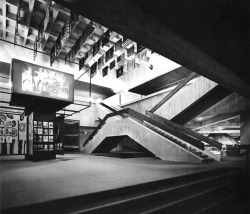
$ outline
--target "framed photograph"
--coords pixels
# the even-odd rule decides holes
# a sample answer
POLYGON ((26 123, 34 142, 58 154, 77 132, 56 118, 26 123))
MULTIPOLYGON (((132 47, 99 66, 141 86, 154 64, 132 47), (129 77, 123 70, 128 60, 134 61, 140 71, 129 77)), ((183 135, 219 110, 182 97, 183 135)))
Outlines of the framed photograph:
POLYGON ((48 128, 48 122, 43 122, 43 128, 48 128))
POLYGON ((5 125, 4 121, 0 120, 0 127, 5 127, 5 125))
POLYGON ((48 135, 48 129, 43 129, 43 135, 48 135))
POLYGON ((12 143, 12 137, 10 136, 6 136, 6 143, 12 143))
POLYGON ((20 123, 19 126, 19 131, 21 132, 25 132, 26 130, 26 123, 20 123))
POLYGON ((43 134, 43 129, 42 128, 38 128, 38 132, 36 133, 40 134, 43 134))
POLYGON ((49 136, 49 142, 53 142, 53 136, 49 136))
POLYGON ((36 150, 37 152, 37 144, 34 144, 33 148, 35 152, 36 150))
POLYGON ((34 121, 34 127, 37 127, 37 121, 34 121))
POLYGON ((34 134, 38 134, 38 132, 37 128, 34 128, 34 134))
POLYGON ((0 136, 0 143, 5 143, 5 137, 4 136, 0 136))
POLYGON ((53 128, 53 122, 49 122, 49 128, 53 128))
POLYGON ((49 135, 53 135, 53 129, 49 129, 49 135))
POLYGON ((12 135, 12 128, 6 128, 6 135, 12 135))
POLYGON ((38 144, 37 147, 38 147, 38 151, 43 151, 43 145, 42 144, 38 144))
POLYGON ((12 127, 12 121, 6 121, 6 127, 12 127))
POLYGON ((42 142, 43 141, 43 137, 40 135, 39 135, 37 140, 38 142, 42 142))
POLYGON ((38 127, 42 127, 42 121, 38 121, 37 124, 38 127))
POLYGON ((4 128, 0 128, 0 135, 4 135, 5 133, 4 132, 4 128))
POLYGON ((49 144, 49 149, 50 151, 53 150, 53 145, 51 144, 49 144))
POLYGON ((43 136, 43 140, 44 142, 48 142, 48 136, 43 136))
POLYGON ((42 145, 44 146, 44 150, 48 150, 48 146, 45 144, 46 145, 42 145))

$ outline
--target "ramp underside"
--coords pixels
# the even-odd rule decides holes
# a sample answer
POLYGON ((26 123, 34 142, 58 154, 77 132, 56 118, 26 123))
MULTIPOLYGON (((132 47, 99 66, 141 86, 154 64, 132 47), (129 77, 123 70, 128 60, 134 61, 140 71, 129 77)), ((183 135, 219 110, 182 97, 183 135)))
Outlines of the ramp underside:
POLYGON ((148 150, 158 157, 163 160, 183 162, 198 163, 202 163, 202 158, 174 143, 162 136, 148 128, 137 122, 129 118, 125 118, 114 122, 109 122, 104 125, 94 137, 82 150, 87 153, 97 152, 100 148, 105 150, 105 146, 107 148, 106 151, 110 150, 110 148, 116 146, 112 144, 119 143, 108 139, 111 137, 122 137, 127 136, 129 137, 148 150))

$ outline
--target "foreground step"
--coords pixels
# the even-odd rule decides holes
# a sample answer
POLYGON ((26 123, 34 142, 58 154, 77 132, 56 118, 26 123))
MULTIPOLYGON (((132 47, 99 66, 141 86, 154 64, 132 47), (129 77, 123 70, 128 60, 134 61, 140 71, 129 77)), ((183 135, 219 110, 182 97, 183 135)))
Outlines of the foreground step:
POLYGON ((213 198, 218 201, 229 195, 238 193, 235 191, 235 180, 239 181, 239 172, 228 169, 219 169, 221 170, 216 170, 199 173, 168 179, 161 181, 147 183, 113 190, 60 200, 24 207, 20 207, 8 210, 2 213, 37 213, 35 214, 44 213, 61 213, 59 214, 68 213, 76 214, 85 213, 145 213, 176 213, 178 207, 183 207, 183 209, 191 204, 195 207, 197 207, 196 211, 204 207, 200 206, 208 206, 214 202, 213 198), (198 207, 196 203, 201 203, 198 207), (202 202, 197 201, 202 200, 202 202))

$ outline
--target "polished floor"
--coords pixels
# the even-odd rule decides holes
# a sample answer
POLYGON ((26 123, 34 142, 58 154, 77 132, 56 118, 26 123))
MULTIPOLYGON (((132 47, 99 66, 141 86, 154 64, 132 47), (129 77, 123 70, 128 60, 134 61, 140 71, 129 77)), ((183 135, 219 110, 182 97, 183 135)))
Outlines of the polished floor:
POLYGON ((24 156, 0 156, 0 203, 1 209, 5 209, 44 202, 47 201, 82 195, 127 186, 180 176, 203 171, 215 169, 223 167, 245 167, 245 161, 241 158, 226 158, 221 162, 213 162, 205 164, 191 164, 170 162, 162 161, 158 159, 150 157, 130 158, 126 158, 98 156, 79 154, 68 154, 63 156, 57 156, 57 159, 53 160, 34 162, 24 160, 24 156))

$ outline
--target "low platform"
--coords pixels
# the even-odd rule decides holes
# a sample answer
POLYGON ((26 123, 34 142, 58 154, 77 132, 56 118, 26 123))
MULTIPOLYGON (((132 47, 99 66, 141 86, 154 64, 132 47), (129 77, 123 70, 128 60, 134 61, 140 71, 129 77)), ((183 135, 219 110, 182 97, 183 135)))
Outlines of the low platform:
POLYGON ((49 160, 38 162, 33 162, 24 160, 24 156, 0 156, 0 168, 1 172, 0 177, 1 190, 0 195, 0 202, 1 210, 29 205, 42 203, 55 200, 74 197, 102 191, 114 189, 155 181, 182 176, 190 174, 229 167, 245 167, 245 160, 241 158, 231 157, 226 159, 222 162, 212 162, 204 165, 196 164, 179 163, 164 161, 151 157, 129 158, 116 158, 101 156, 78 154, 70 154, 72 155, 59 156, 54 160, 49 160))

